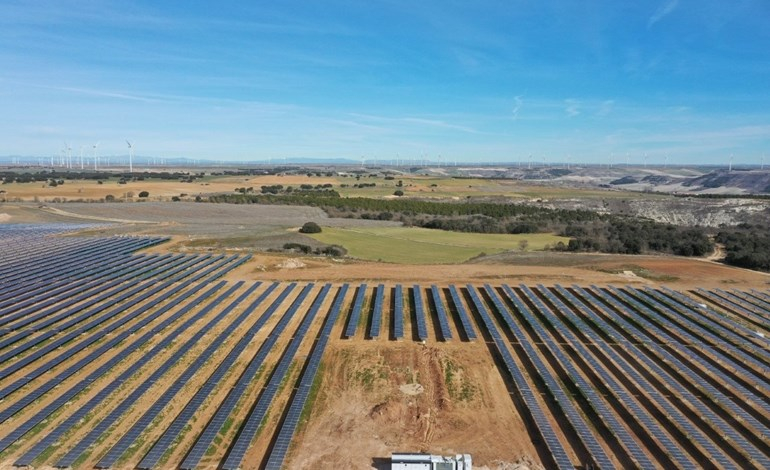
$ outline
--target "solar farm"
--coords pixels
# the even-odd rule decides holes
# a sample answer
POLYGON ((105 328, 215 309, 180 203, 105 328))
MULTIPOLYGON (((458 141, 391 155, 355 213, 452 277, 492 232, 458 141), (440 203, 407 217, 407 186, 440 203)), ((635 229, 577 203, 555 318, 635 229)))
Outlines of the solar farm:
POLYGON ((538 460, 546 468, 770 468, 770 291, 757 289, 670 289, 663 286, 553 285, 508 283, 436 284, 285 282, 227 277, 250 259, 249 255, 142 253, 167 241, 164 237, 140 236, 84 237, 73 233, 86 226, 58 224, 0 224, 0 466, 63 468, 268 468, 296 468, 303 459, 301 444, 315 415, 313 398, 331 348, 342 350, 353 344, 392 347, 473 349, 485 354, 506 388, 516 412, 495 420, 520 420, 538 460))

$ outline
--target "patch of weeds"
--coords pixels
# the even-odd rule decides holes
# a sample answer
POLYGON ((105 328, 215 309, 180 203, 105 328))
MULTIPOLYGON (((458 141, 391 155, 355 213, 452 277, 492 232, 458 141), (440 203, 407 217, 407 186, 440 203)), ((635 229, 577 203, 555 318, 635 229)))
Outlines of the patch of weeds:
POLYGON ((372 390, 375 378, 375 373, 373 369, 369 368, 365 368, 355 372, 354 377, 356 381, 361 383, 367 391, 372 390))

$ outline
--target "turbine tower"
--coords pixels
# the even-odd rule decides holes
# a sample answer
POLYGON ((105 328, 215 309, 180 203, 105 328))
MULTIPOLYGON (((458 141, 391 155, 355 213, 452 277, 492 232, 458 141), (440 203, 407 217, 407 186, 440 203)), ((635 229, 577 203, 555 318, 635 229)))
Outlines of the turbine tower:
POLYGON ((84 168, 84 160, 83 153, 85 146, 83 145, 81 145, 80 150, 80 166, 81 172, 84 168))
POLYGON ((134 152, 132 143, 127 140, 126 139, 127 146, 128 144, 129 154, 129 172, 133 174, 133 167, 132 163, 133 157, 134 152))
POLYGON ((94 170, 97 171, 98 171, 98 162, 97 149, 100 143, 101 142, 97 142, 97 143, 93 145, 93 152, 94 166, 94 170))
POLYGON ((729 158, 728 172, 732 172, 733 158, 733 154, 731 154, 729 158))

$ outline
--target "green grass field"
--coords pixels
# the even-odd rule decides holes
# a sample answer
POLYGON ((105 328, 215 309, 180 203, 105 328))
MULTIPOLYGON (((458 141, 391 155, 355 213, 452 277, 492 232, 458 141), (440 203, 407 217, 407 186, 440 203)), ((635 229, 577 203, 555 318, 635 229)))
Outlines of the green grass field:
POLYGON ((315 239, 324 243, 340 245, 346 248, 352 257, 368 260, 379 260, 387 262, 406 264, 457 263, 465 261, 482 253, 491 254, 521 249, 520 241, 527 240, 527 251, 542 250, 547 244, 554 245, 560 241, 567 243, 569 238, 549 234, 521 234, 517 235, 464 233, 419 228, 397 227, 367 228, 338 228, 324 227, 322 233, 311 235, 315 239))

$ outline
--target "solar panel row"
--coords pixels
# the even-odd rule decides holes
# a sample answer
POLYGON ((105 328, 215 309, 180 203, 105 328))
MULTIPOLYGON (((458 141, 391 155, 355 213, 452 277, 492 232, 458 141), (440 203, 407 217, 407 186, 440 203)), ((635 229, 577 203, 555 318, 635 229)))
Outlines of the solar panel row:
POLYGON ((527 409, 531 416, 547 447, 554 462, 556 468, 572 470, 574 466, 563 445, 557 436, 548 418, 536 398, 537 394, 530 387, 522 372, 516 364, 504 340, 475 289, 472 285, 467 285, 466 289, 476 310, 479 314, 486 329, 494 341, 497 351, 501 356, 527 409))
MULTIPOLYGON (((770 460, 760 451, 747 441, 745 437, 728 424, 701 400, 695 397, 677 381, 666 383, 682 395, 692 397, 688 401, 697 411, 701 418, 707 421, 722 436, 732 445, 757 462, 764 462, 765 467, 770 464, 770 460)), ((735 416, 750 420, 754 418, 752 417, 721 392, 674 356, 653 341, 645 341, 645 346, 651 349, 662 359, 675 367, 680 374, 687 376, 691 384, 705 391, 704 398, 712 402, 717 406, 726 407, 735 416)), ((643 326, 645 330, 640 330, 621 316, 605 309, 615 323, 638 339, 646 336, 642 331, 646 333, 653 333, 664 340, 668 347, 684 351, 677 341, 638 313, 643 313, 633 301, 628 302, 637 310, 632 311, 603 291, 595 286, 591 286, 591 292, 594 297, 605 302, 612 307, 633 317, 635 321, 643 326)), ((710 373, 719 377, 721 381, 735 382, 696 355, 686 354, 689 359, 698 363, 710 373)), ((639 357, 650 369, 657 371, 662 370, 656 363, 643 355, 639 357)), ((586 292, 576 286, 575 289, 583 296, 586 292)))
MULTIPOLYGON (((540 355, 501 300, 493 288, 489 284, 485 284, 484 288, 488 296, 530 361, 552 395, 579 438, 588 451, 595 464, 600 468, 613 468, 614 465, 585 420, 557 380, 549 371, 540 355)), ((591 395, 592 389, 572 367, 571 361, 565 361, 565 357, 561 351, 549 338, 540 324, 533 317, 526 305, 508 288, 506 291, 519 313, 523 315, 534 328, 539 337, 534 337, 535 341, 545 341, 549 349, 557 358, 568 372, 570 377, 589 398, 599 398, 591 395)), ((600 404, 591 403, 596 407, 600 404)))
POLYGON ((433 302, 435 307, 442 339, 446 341, 452 338, 452 334, 449 325, 448 317, 441 298, 440 291, 436 285, 431 285, 430 289, 433 302))
POLYGON ((393 310, 393 330, 395 339, 402 339, 404 336, 404 319, 403 296, 402 286, 400 284, 395 286, 392 292, 394 309, 393 310))
POLYGON ((652 296, 640 291, 628 287, 623 291, 639 301, 645 302, 654 311, 658 314, 658 319, 665 319, 672 327, 685 331, 693 338, 700 340, 705 340, 709 349, 718 348, 725 356, 742 363, 743 373, 753 377, 753 380, 761 380, 770 383, 770 366, 742 350, 740 346, 728 341, 731 332, 724 332, 720 335, 715 334, 709 329, 702 326, 699 322, 695 321, 688 315, 680 311, 675 311, 666 304, 652 296), (744 365, 752 366, 746 368, 744 365))
MULTIPOLYGON (((728 357, 720 350, 701 343, 693 335, 676 325, 666 321, 661 315, 645 306, 623 291, 610 286, 610 291, 631 305, 638 312, 642 313, 665 327, 667 331, 672 332, 685 339, 691 344, 697 344, 701 350, 705 351, 718 362, 731 368, 733 372, 749 374, 745 368, 728 357)), ((754 401, 766 412, 770 413, 770 406, 764 402, 758 392, 748 389, 698 355, 688 354, 689 358, 700 365, 710 374, 722 377, 722 381, 741 391, 749 401, 754 401)), ((682 344, 661 328, 657 327, 652 331, 671 342, 671 347, 680 350, 685 350, 686 346, 682 344)), ((756 388, 764 389, 770 391, 765 383, 760 382, 755 379, 752 384, 756 388)))
MULTIPOLYGON (((0 441, 0 451, 4 450, 28 432, 75 396, 92 383, 98 372, 104 373, 112 364, 106 364, 70 389, 57 395, 56 399, 23 423, 17 425, 13 432, 0 441)), ((119 386, 139 368, 134 369, 130 368, 115 380, 101 389, 97 397, 103 397, 119 386)), ((202 301, 210 296, 226 284, 222 282, 215 285, 196 298, 196 302, 202 301)), ((168 336, 157 345, 155 350, 160 350, 157 346, 165 347, 173 341, 173 337, 168 336)), ((150 353, 137 360, 137 364, 143 364, 153 358, 150 353)), ((83 414, 91 410, 91 402, 96 403, 94 398, 88 404, 80 409, 83 414)), ((183 315, 193 308, 195 304, 189 303, 180 314, 183 315)), ((145 333, 144 338, 150 335, 145 333)), ((84 448, 90 445, 86 444, 84 448)))
POLYGON ((317 297, 295 332, 279 362, 276 366, 267 384, 260 395, 257 402, 241 427, 237 438, 230 448, 227 457, 222 465, 223 470, 234 470, 239 468, 251 443, 256 435, 279 388, 286 375, 300 345, 308 331, 331 286, 327 283, 317 297))
POLYGON ((358 289, 354 302, 351 308, 351 312, 345 331, 345 337, 350 338, 354 336, 361 318, 362 308, 365 298, 367 288, 367 284, 361 284, 358 289))
POLYGON ((424 307, 420 285, 414 285, 412 288, 412 294, 415 308, 414 311, 417 328, 417 336, 420 341, 426 341, 428 337, 424 307))
MULTIPOLYGON (((602 341, 583 320, 575 316, 569 316, 570 321, 577 326, 579 330, 593 340, 595 345, 599 345, 602 353, 614 360, 621 368, 626 377, 630 377, 637 388, 642 390, 652 398, 655 404, 663 409, 665 418, 675 426, 681 428, 685 435, 697 442, 704 451, 708 452, 707 457, 728 468, 736 465, 720 449, 716 448, 708 436, 699 428, 693 425, 689 418, 672 404, 671 399, 661 393, 633 366, 628 362, 611 347, 602 341)), ((592 320, 602 332, 624 347, 635 359, 645 353, 622 336, 615 334, 605 322, 591 312, 590 307, 560 286, 556 286, 557 291, 561 294, 584 315, 592 320)), ((619 395, 623 404, 629 407, 632 413, 658 442, 665 442, 670 438, 657 423, 642 410, 638 408, 632 396, 619 395)), ((664 379, 675 380, 672 376, 664 375, 664 379)))
POLYGON ((265 468, 269 470, 280 470, 299 422, 302 413, 314 382, 316 375, 333 327, 341 311, 348 288, 348 284, 343 284, 339 291, 323 325, 318 341, 312 351, 309 359, 301 378, 299 387, 289 406, 286 416, 280 427, 278 434, 270 451, 265 468))
MULTIPOLYGON (((560 320, 541 303, 538 298, 539 309, 559 333, 577 352, 579 357, 588 363, 592 370, 600 376, 603 383, 623 405, 640 425, 655 439, 677 468, 699 468, 696 464, 689 459, 680 447, 664 429, 604 367, 560 320)), ((602 398, 593 390, 588 393, 590 405, 597 407, 597 412, 628 451, 637 464, 645 468, 655 468, 655 465, 642 450, 635 439, 619 422, 612 411, 602 403, 602 398)), ((623 365, 624 361, 593 333, 583 328, 579 321, 559 299, 543 286, 538 286, 540 290, 553 305, 575 324, 582 333, 588 335, 604 353, 623 365)), ((735 465, 706 438, 702 443, 721 464, 735 465)), ((665 406, 666 411, 671 415, 684 418, 674 407, 659 403, 665 406)), ((686 430, 697 438, 704 436, 695 428, 691 426, 686 430)), ((527 290, 528 296, 534 296, 531 290, 527 290)), ((626 371, 640 378, 639 374, 626 371)))
MULTIPOLYGON (((222 282, 205 292, 174 315, 153 328, 121 353, 109 360, 86 378, 65 392, 58 394, 55 400, 15 429, 13 433, 0 441, 0 447, 4 449, 74 397, 128 355, 131 350, 135 350, 152 338, 160 331, 185 314, 226 284, 222 282)), ((62 379, 83 367, 86 362, 98 357, 101 351, 97 350, 92 353, 34 391, 27 394, 0 414, 3 421, 34 401, 59 384, 62 379)), ((146 355, 141 358, 122 376, 103 389, 85 406, 78 410, 83 416, 120 385, 142 365, 151 359, 153 355, 146 355)), ((224 260, 198 272, 156 300, 158 302, 200 280, 211 274, 228 268, 231 260, 224 260)), ((178 304, 192 292, 188 292, 173 300, 151 316, 139 322, 127 331, 118 336, 114 340, 121 341, 150 322, 154 318, 164 313, 178 304)), ((171 342, 180 333, 191 324, 188 320, 182 328, 178 328, 175 333, 161 341, 155 350, 160 350, 171 342)), ((66 425, 71 426, 78 422, 79 418, 76 413, 73 420, 66 421, 60 428, 66 425)), ((183 273, 177 280, 181 279, 191 273, 183 273)), ((206 263, 210 264, 213 260, 206 263)))
MULTIPOLYGON (((155 442, 152 447, 139 464, 139 468, 152 468, 156 466, 164 454, 181 433, 197 411, 215 389, 219 386, 240 356, 262 326, 260 323, 256 328, 250 328, 246 335, 233 347, 211 375, 165 431, 155 442)), ((250 317, 267 295, 263 294, 237 317, 218 338, 214 343, 218 343, 234 333, 239 325, 250 317)), ((273 283, 269 289, 268 294, 276 287, 278 283, 273 283)))
POLYGON ((369 332, 368 334, 369 338, 375 338, 379 337, 381 326, 381 319, 383 314, 384 284, 380 284, 376 287, 371 316, 371 320, 369 332))
MULTIPOLYGON (((0 378, 3 378, 55 350, 67 343, 131 307, 168 287, 173 281, 156 286, 138 297, 120 305, 104 314, 45 345, 0 371, 0 378)), ((149 281, 114 298, 104 297, 110 300, 67 321, 58 328, 37 336, 33 340, 18 347, 5 354, 10 357, 40 344, 44 341, 54 336, 59 332, 93 316, 115 305, 119 302, 154 285, 156 281, 149 281)), ((28 374, 23 378, 18 380, 14 385, 3 388, 0 392, 0 398, 4 398, 9 393, 32 379, 34 374, 28 374)), ((91 334, 83 341, 74 347, 79 350, 99 340, 104 335, 96 334, 91 334)), ((60 354, 48 362, 42 369, 42 373, 66 359, 68 355, 60 354)), ((89 302, 67 312, 73 314, 94 303, 89 302)), ((110 325, 102 333, 110 332, 121 323, 117 322, 110 325)), ((116 293, 120 292, 120 286, 118 289, 110 292, 116 293)), ((181 280, 184 276, 174 278, 176 281, 181 280)), ((158 281, 166 275, 157 277, 158 281)), ((179 269, 168 272, 173 273, 179 269)), ((185 276, 188 272, 183 272, 185 276)), ((129 320, 124 318, 124 322, 129 320)))
MULTIPOLYGON (((150 361, 146 357, 135 362, 116 379, 100 389, 98 393, 83 406, 79 407, 77 411, 48 433, 20 458, 14 464, 18 466, 29 466, 42 453, 48 448, 58 442, 65 433, 71 430, 95 410, 98 405, 125 383, 144 365, 150 361)), ((74 396, 94 380, 97 373, 102 372, 98 370, 88 378, 82 382, 83 387, 74 387, 66 392, 67 398, 74 396)), ((112 359, 112 364, 105 364, 102 368, 113 366, 125 358, 134 348, 130 347, 121 354, 112 359)), ((195 300, 203 300, 214 294, 216 290, 224 286, 222 282, 195 300)), ((153 328, 153 332, 157 333, 169 325, 171 321, 167 320, 153 328)), ((150 339, 147 333, 140 339, 131 346, 138 346, 150 339)), ((171 320, 176 320, 190 309, 186 309, 176 313, 171 320)), ((193 293, 188 290, 181 298, 186 298, 193 293)), ((200 313, 193 318, 201 318, 200 313)), ((161 350, 157 346, 154 351, 161 350)), ((176 332, 181 332, 178 327, 176 332)), ((189 322, 184 324, 189 326, 189 322)))
MULTIPOLYGON (((292 317, 293 313, 291 307, 283 315, 273 328, 233 387, 220 405, 213 417, 211 418, 180 466, 181 469, 194 469, 198 464, 228 418, 244 395, 249 385, 254 379, 268 354, 292 317)), ((296 283, 291 283, 257 321, 261 327, 278 308, 292 290, 296 287, 296 283)), ((306 288, 303 292, 307 292, 306 288)))
POLYGON ((463 305, 458 291, 454 285, 450 285, 449 288, 450 294, 454 305, 460 319, 461 324, 467 339, 470 340, 475 340, 477 337, 469 316, 464 306, 463 305))

